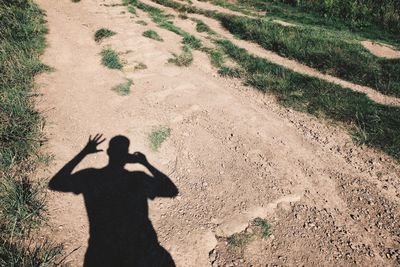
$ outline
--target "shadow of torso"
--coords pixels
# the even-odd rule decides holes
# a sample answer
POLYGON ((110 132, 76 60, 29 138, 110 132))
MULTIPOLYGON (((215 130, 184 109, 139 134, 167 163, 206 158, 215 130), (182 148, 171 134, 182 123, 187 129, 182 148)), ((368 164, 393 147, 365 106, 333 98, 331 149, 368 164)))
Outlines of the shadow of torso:
POLYGON ((85 257, 84 267, 95 266, 175 266, 170 254, 159 245, 156 233, 148 217, 148 199, 153 199, 158 196, 169 195, 161 190, 166 188, 157 180, 143 172, 131 172, 124 169, 114 169, 106 167, 101 169, 85 169, 75 174, 70 182, 71 191, 77 194, 83 194, 89 220, 90 230, 90 235, 88 247, 85 257))

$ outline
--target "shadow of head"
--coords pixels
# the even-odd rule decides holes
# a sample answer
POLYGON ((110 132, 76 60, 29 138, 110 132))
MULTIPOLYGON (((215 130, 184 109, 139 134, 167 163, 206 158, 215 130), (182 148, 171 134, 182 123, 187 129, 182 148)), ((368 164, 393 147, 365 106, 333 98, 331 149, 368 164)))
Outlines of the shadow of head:
POLYGON ((129 149, 130 141, 127 137, 120 135, 118 135, 114 137, 109 141, 109 146, 107 150, 107 153, 109 157, 109 165, 115 166, 118 167, 123 167, 127 162, 128 164, 129 149))

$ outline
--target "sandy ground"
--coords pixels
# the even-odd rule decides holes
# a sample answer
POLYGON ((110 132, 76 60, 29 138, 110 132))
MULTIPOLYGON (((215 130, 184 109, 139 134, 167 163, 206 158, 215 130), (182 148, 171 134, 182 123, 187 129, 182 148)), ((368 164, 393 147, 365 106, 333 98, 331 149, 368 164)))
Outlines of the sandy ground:
MULTIPOLYGON (((182 68, 166 63, 172 52, 179 53, 181 37, 155 26, 144 13, 138 12, 139 18, 127 13, 124 6, 105 6, 118 2, 89 0, 73 3, 69 0, 50 1, 38 0, 39 5, 46 11, 49 28, 48 46, 42 60, 56 70, 40 76, 37 81, 43 96, 38 104, 39 110, 44 110, 47 123, 45 130, 49 140, 45 149, 55 157, 46 175, 52 176, 83 148, 90 134, 103 133, 108 139, 119 134, 127 136, 131 142, 130 151, 142 151, 152 164, 167 174, 180 191, 178 197, 149 200, 149 215, 161 244, 171 255, 177 266, 213 266, 301 265, 327 266, 342 265, 387 266, 400 264, 400 214, 399 203, 400 193, 399 166, 388 157, 367 147, 354 145, 344 129, 317 120, 307 115, 288 110, 278 105, 273 96, 262 94, 242 85, 239 81, 220 78, 212 67, 207 56, 195 50, 193 66, 182 68), (272 224, 273 236, 266 240, 253 240, 236 259, 227 253, 221 238, 246 229, 248 222, 257 217, 265 218, 272 224), (99 51, 108 45, 119 51, 126 64, 123 71, 109 70, 101 65, 99 51), (171 137, 163 144, 159 152, 153 152, 149 147, 148 135, 153 128, 162 125, 172 128, 171 137), (134 82, 130 96, 120 96, 110 89, 127 78, 134 82), (93 39, 94 32, 103 26, 115 31, 116 35, 98 45, 93 39), (160 42, 141 36, 146 29, 155 29, 165 41, 160 42), (146 64, 148 69, 134 71, 134 65, 140 62, 146 64), (140 19, 150 22, 147 26, 135 24, 140 19)), ((89 236, 88 221, 82 195, 49 191, 49 234, 55 241, 64 242, 67 253, 77 248, 66 260, 73 266, 82 266, 89 236)), ((105 152, 87 156, 76 170, 90 167, 99 168, 107 164, 107 156, 105 152)), ((140 167, 128 165, 130 171, 140 167)), ((107 143, 102 143, 101 148, 107 149, 107 143)))

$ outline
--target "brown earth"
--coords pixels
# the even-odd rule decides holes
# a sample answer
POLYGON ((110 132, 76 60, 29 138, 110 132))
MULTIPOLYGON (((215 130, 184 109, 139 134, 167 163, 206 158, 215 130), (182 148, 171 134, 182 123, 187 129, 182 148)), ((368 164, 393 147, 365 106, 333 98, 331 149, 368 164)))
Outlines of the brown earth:
POLYGON ((362 41, 361 44, 373 54, 379 57, 385 57, 383 58, 393 59, 400 58, 400 51, 388 45, 376 43, 371 41, 362 41))
MULTIPOLYGON (((49 27, 48 46, 42 60, 56 70, 37 79, 43 96, 38 106, 47 118, 46 134, 50 138, 45 150, 56 156, 46 173, 51 177, 83 148, 90 134, 101 132, 109 139, 118 134, 126 135, 131 141, 131 151, 142 151, 152 164, 167 174, 179 190, 179 195, 172 199, 165 198, 149 201, 149 215, 161 244, 172 256, 177 266, 230 266, 301 265, 330 266, 337 265, 392 266, 400 263, 400 196, 399 165, 386 155, 367 147, 354 145, 345 129, 303 114, 281 107, 272 95, 263 94, 242 85, 240 81, 220 78, 204 53, 194 51, 194 62, 190 67, 180 68, 167 62, 172 53, 179 53, 181 38, 173 33, 156 27, 142 11, 136 18, 114 1, 85 0, 75 4, 68 0, 53 1, 37 0, 46 13, 49 27), (255 236, 243 247, 232 249, 226 241, 227 236, 244 231, 253 232, 251 221, 257 217, 265 218, 272 226, 272 236, 265 239, 255 236), (108 45, 120 52, 125 64, 123 71, 110 70, 101 65, 100 50, 108 45), (172 128, 171 136, 163 145, 158 153, 149 149, 148 133, 160 124, 172 128), (133 79, 134 84, 128 96, 120 96, 110 89, 127 78, 133 79), (116 31, 116 35, 98 44, 93 40, 94 31, 103 27, 116 31), (160 42, 143 37, 142 32, 148 29, 156 30, 165 41, 160 42), (147 69, 133 70, 137 63, 146 63, 147 69), (147 26, 136 24, 139 19, 148 22, 147 26)), ((67 253, 79 248, 66 259, 73 267, 82 265, 89 235, 88 222, 83 198, 79 195, 49 191, 49 235, 56 241, 65 243, 67 253)), ((88 156, 76 170, 90 167, 99 168, 107 164, 107 155, 103 152, 88 156)), ((186 20, 186 27, 194 33, 194 25, 186 20)), ((128 165, 130 171, 141 167, 128 165)), ((105 142, 100 148, 108 148, 105 142)))

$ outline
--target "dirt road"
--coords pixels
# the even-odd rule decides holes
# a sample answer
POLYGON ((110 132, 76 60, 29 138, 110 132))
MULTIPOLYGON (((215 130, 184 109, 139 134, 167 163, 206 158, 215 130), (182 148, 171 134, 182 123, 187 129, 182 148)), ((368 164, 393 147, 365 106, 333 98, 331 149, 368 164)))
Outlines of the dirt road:
MULTIPOLYGON (((38 83, 43 96, 38 106, 47 119, 46 133, 49 139, 45 149, 56 157, 48 171, 48 176, 52 176, 84 147, 90 134, 101 133, 108 139, 100 148, 106 150, 108 140, 115 135, 124 135, 130 139, 130 152, 141 151, 153 165, 168 175, 179 191, 178 197, 149 200, 149 216, 161 244, 171 255, 177 266, 203 266, 231 264, 261 266, 267 263, 285 265, 346 265, 383 266, 394 265, 400 261, 400 214, 399 203, 400 193, 399 166, 388 157, 365 147, 354 145, 345 130, 300 113, 285 109, 276 102, 273 96, 262 94, 241 85, 240 81, 221 78, 210 64, 208 56, 195 50, 193 65, 184 69, 167 62, 172 53, 180 53, 181 37, 164 29, 157 28, 144 13, 138 12, 138 17, 134 17, 115 1, 83 0, 76 4, 69 0, 51 1, 38 0, 39 5, 46 11, 49 29, 47 49, 42 60, 54 68, 53 72, 39 76, 38 83), (230 260, 224 249, 223 238, 246 229, 248 222, 257 217, 265 218, 272 226, 273 235, 268 239, 254 239, 243 251, 240 258, 230 260), (124 71, 110 70, 101 65, 100 50, 109 45, 120 53, 125 62, 124 71), (171 136, 162 146, 159 152, 153 152, 149 147, 148 135, 153 128, 161 125, 172 128, 171 136), (129 96, 120 96, 110 89, 128 78, 134 82, 129 96), (106 27, 118 33, 98 45, 93 39, 94 31, 106 27), (165 41, 161 42, 141 36, 146 29, 155 29, 165 41), (148 69, 133 70, 136 63, 144 63, 148 69), (136 24, 136 20, 146 20, 147 26, 136 24), (208 254, 214 250, 211 261, 208 254)), ((80 248, 66 259, 73 267, 82 265, 89 235, 89 225, 82 195, 49 191, 50 234, 56 241, 65 242, 67 252, 80 248)), ((86 157, 76 170, 90 167, 100 168, 106 165, 108 158, 104 151, 86 157)), ((133 164, 126 167, 131 171, 143 167, 133 164)))

